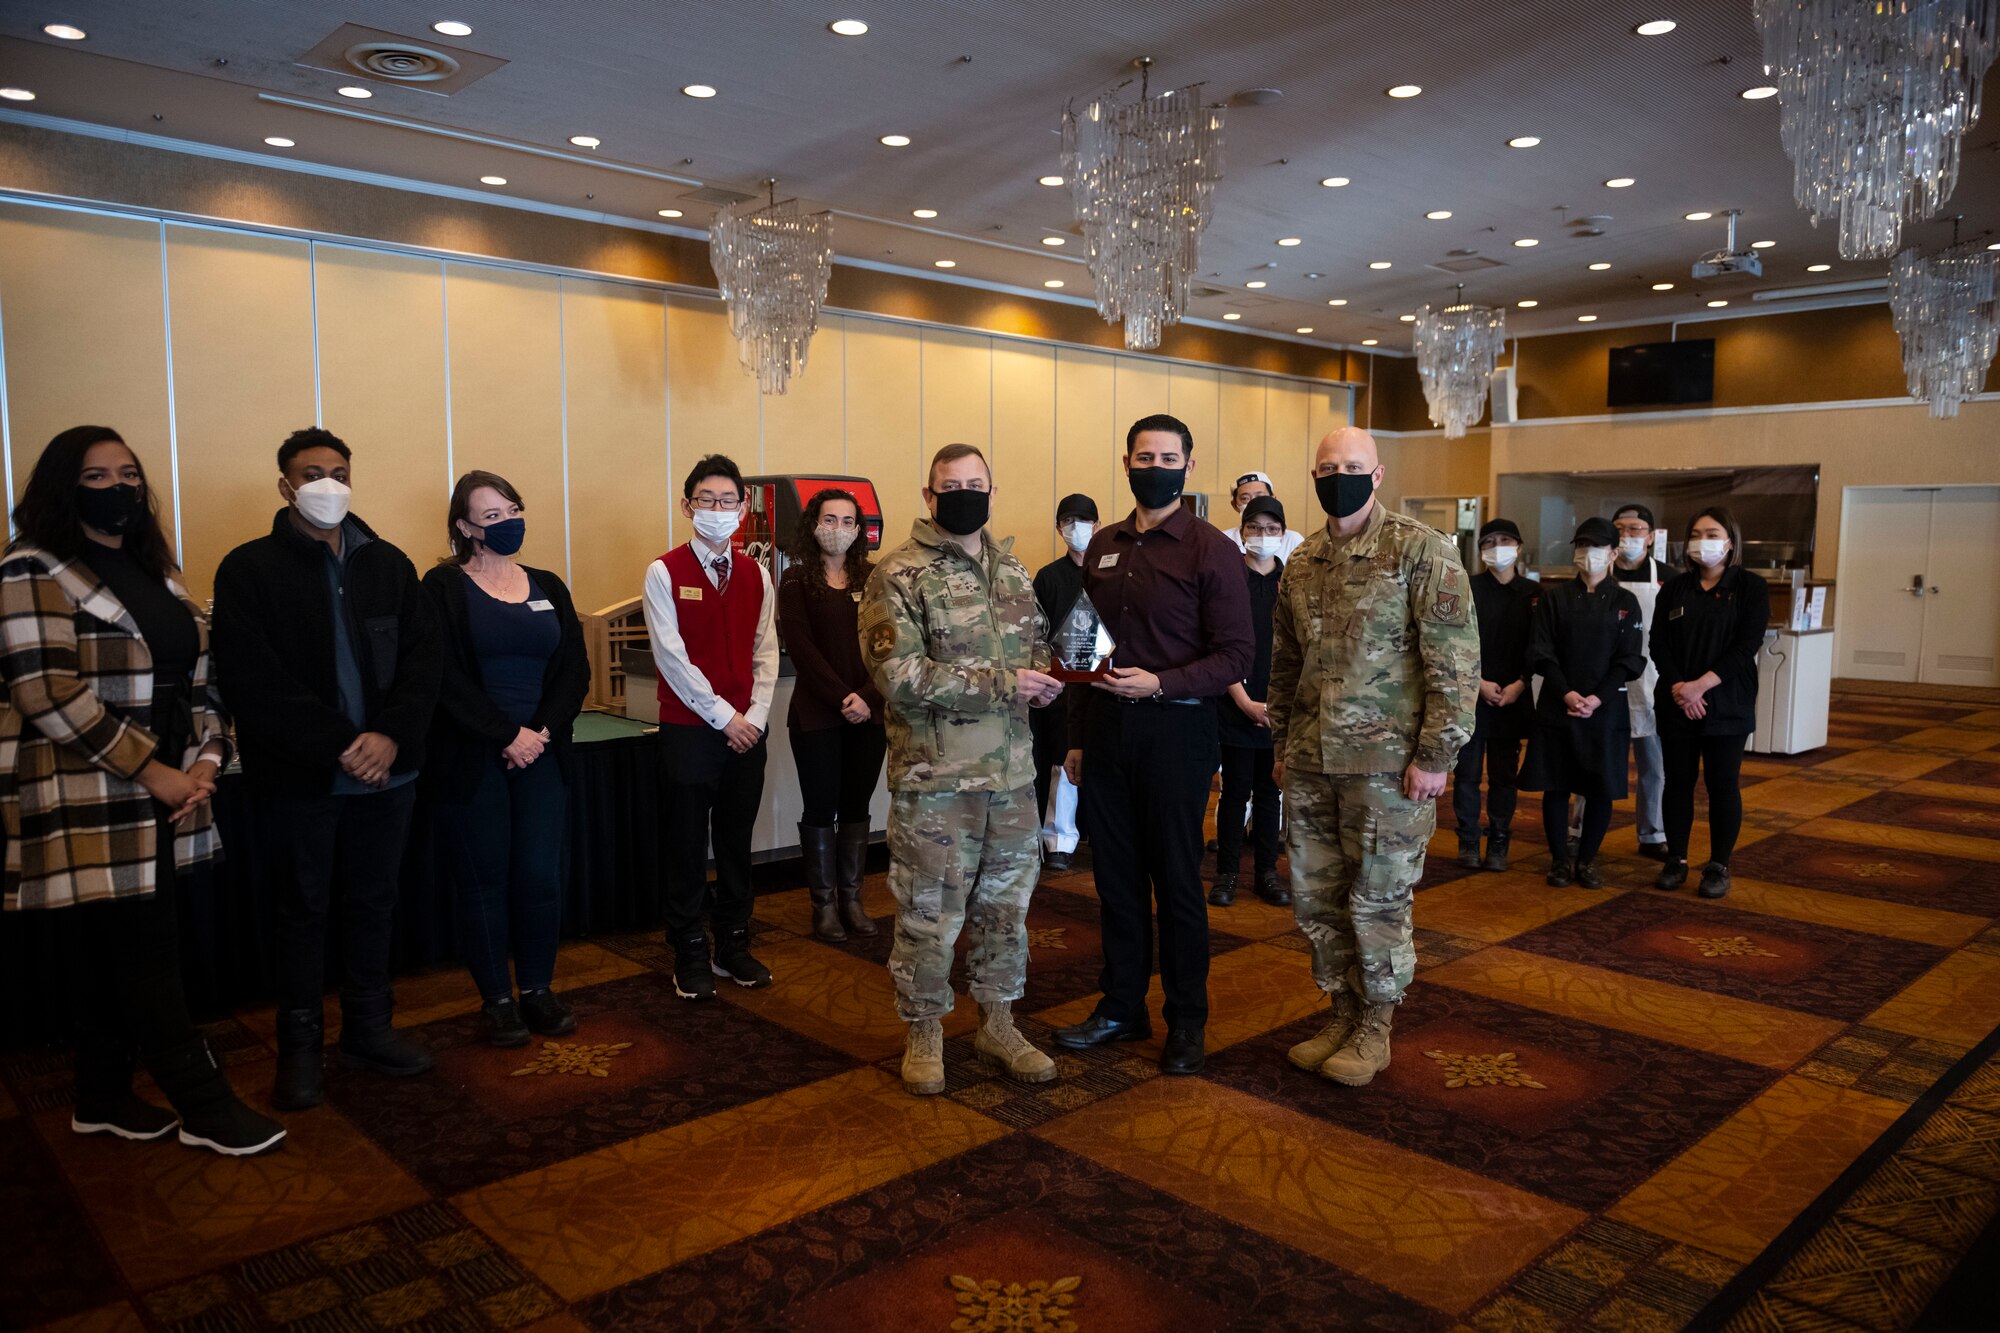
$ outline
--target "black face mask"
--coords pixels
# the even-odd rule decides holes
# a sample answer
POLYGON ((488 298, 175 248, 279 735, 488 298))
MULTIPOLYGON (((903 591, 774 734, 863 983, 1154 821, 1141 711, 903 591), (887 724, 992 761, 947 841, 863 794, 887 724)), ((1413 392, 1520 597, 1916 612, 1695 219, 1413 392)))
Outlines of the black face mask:
POLYGON ((990 509, 990 494, 986 491, 960 489, 934 493, 934 520, 939 527, 957 536, 967 536, 977 532, 987 523, 990 509))
POLYGON ((1172 503, 1183 494, 1187 468, 1168 468, 1155 466, 1146 468, 1129 468, 1127 474, 1128 484, 1139 506, 1148 510, 1161 509, 1172 503))
POLYGON ((1324 511, 1336 519, 1350 517, 1365 507, 1374 491, 1373 473, 1335 473, 1315 477, 1315 488, 1318 500, 1324 511))
POLYGON ((95 487, 80 485, 76 488, 75 504, 79 519, 91 528, 109 535, 123 535, 137 523, 145 508, 145 493, 141 486, 119 483, 108 487, 95 487))

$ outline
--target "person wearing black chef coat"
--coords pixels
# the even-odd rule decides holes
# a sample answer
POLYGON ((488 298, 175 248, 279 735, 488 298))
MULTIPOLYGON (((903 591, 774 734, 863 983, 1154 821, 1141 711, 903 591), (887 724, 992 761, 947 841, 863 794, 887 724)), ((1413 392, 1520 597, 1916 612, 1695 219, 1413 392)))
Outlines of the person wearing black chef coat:
POLYGON ((1663 818, 1667 836, 1667 860, 1655 887, 1672 892, 1685 885, 1694 812, 1694 785, 1699 768, 1708 793, 1709 855, 1697 892, 1704 898, 1721 898, 1730 890, 1729 863, 1742 821, 1740 766, 1749 735, 1753 731, 1758 680, 1757 657, 1770 617, 1770 591, 1764 579, 1742 568, 1740 527, 1726 508, 1708 507, 1697 514, 1686 531, 1689 568, 1662 587, 1649 650, 1658 669, 1656 704, 1665 771, 1663 818))
POLYGON ((1574 538, 1576 579, 1543 589, 1534 618, 1527 669, 1543 679, 1536 700, 1536 721, 1522 787, 1543 792, 1543 825, 1553 859, 1545 881, 1551 886, 1603 887, 1595 858, 1609 823, 1612 802, 1626 796, 1630 719, 1624 686, 1644 672, 1645 662, 1638 600, 1610 576, 1618 534, 1610 522, 1593 516, 1579 525, 1574 538), (1568 805, 1572 794, 1585 798, 1585 815, 1573 863, 1567 852, 1568 805))
MULTIPOLYGON (((1043 873, 1066 873, 1079 842, 1079 790, 1062 769, 1068 746, 1066 709, 1044 708, 1030 712, 1039 817, 1042 821, 1043 873)), ((1065 546, 1064 554, 1040 568, 1032 579, 1035 597, 1046 618, 1052 641, 1063 626, 1084 587, 1083 556, 1098 526, 1099 513, 1092 497, 1078 493, 1065 496, 1057 505, 1056 524, 1065 546)))
POLYGON ((1480 639, 1481 667, 1474 734, 1458 755, 1453 780, 1453 798, 1459 842, 1458 864, 1466 869, 1507 870, 1512 819, 1515 812, 1521 744, 1533 729, 1534 707, 1526 665, 1533 615, 1540 588, 1518 566, 1522 540, 1517 524, 1499 517, 1480 529, 1478 548, 1485 570, 1470 579, 1480 639), (1486 770, 1488 827, 1485 858, 1480 857, 1481 766, 1486 770))

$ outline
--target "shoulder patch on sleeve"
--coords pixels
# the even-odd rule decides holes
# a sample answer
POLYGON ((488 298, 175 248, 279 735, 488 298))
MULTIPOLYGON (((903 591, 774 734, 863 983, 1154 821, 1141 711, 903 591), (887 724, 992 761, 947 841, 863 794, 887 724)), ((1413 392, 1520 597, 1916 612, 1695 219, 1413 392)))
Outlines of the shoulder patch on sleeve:
POLYGON ((1467 622, 1470 603, 1469 591, 1463 569, 1454 561, 1439 562, 1426 607, 1421 612, 1424 618, 1446 625, 1461 625, 1467 622))
POLYGON ((883 615, 871 621, 862 634, 870 662, 882 662, 893 655, 897 636, 893 621, 889 616, 883 615))

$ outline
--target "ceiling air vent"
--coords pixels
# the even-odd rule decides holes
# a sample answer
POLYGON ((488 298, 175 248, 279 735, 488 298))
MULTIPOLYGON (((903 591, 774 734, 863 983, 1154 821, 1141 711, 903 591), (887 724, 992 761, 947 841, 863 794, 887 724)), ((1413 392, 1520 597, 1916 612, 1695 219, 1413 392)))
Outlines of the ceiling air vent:
POLYGON ((302 65, 334 73, 441 95, 451 95, 506 64, 504 60, 459 48, 353 24, 343 25, 299 59, 302 65))
POLYGON ((1481 256, 1469 256, 1461 258, 1451 258, 1433 263, 1429 267, 1452 273, 1464 273, 1505 266, 1504 262, 1481 256))

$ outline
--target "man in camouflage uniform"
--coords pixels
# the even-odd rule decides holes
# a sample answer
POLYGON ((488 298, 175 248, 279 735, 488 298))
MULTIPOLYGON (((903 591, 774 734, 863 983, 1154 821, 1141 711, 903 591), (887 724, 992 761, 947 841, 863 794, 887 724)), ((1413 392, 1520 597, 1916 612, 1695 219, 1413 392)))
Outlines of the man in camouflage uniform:
POLYGON ((885 702, 888 737, 890 888, 898 909, 889 969, 896 988, 898 1013, 910 1025, 901 1077, 911 1094, 933 1094, 944 1090, 942 1019, 954 1006, 950 974, 960 930, 971 936, 966 971, 982 1016, 974 1050, 1018 1081, 1039 1082, 1055 1078, 1055 1065, 1014 1027, 1010 1005, 1023 994, 1028 953, 1025 919, 1040 870, 1041 843, 1029 709, 1052 702, 1063 687, 1042 670, 1050 663, 1046 626, 1025 567, 985 531, 992 492, 990 470, 976 447, 949 444, 934 457, 923 494, 930 516, 916 521, 909 541, 877 562, 858 616, 862 651, 885 702))
POLYGON ((1279 748, 1296 919, 1311 944, 1314 980, 1332 999, 1332 1019, 1319 1034, 1289 1051, 1291 1062, 1349 1086, 1365 1085, 1390 1062, 1390 1019, 1415 971, 1411 902, 1436 820, 1435 802, 1474 721, 1480 647, 1468 580, 1455 548, 1442 534, 1384 506, 1374 496, 1384 474, 1375 442, 1365 431, 1344 426, 1321 440, 1315 460, 1315 485, 1329 524, 1309 536, 1285 567, 1274 617, 1274 645, 1267 717, 1279 748))

